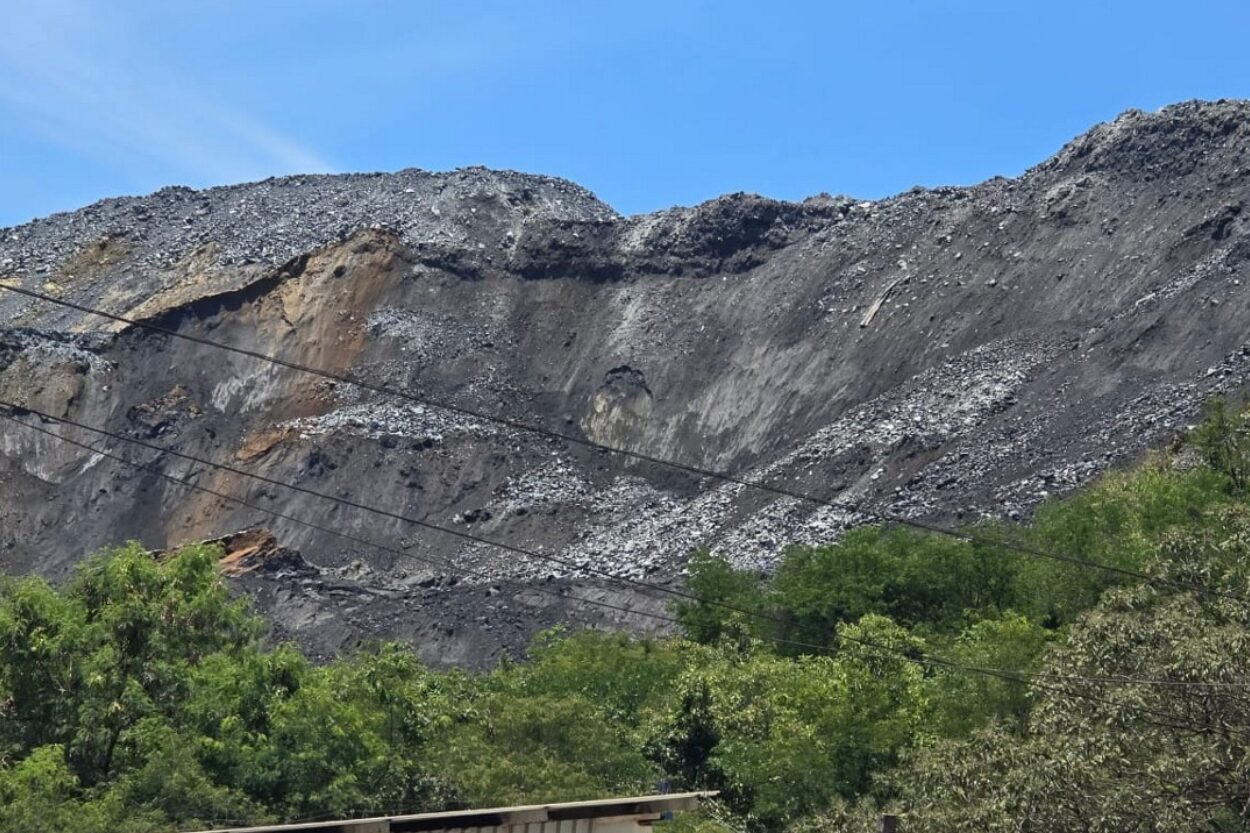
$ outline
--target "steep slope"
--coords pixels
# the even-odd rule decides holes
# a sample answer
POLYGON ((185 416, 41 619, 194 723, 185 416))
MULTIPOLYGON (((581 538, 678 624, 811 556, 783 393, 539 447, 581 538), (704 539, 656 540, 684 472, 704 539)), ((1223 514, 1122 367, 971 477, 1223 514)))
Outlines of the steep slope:
MULTIPOLYGON (((1250 214, 1250 102, 1213 102, 1128 113, 1090 131, 1020 178, 965 188, 918 189, 878 203, 820 196, 794 205, 742 194, 646 216, 622 218, 583 189, 558 180, 482 170, 291 178, 199 192, 170 188, 146 198, 118 199, 0 232, 0 279, 197 336, 384 383, 569 434, 921 518, 1015 515, 1174 434, 1213 393, 1241 388, 1250 369, 1250 214)), ((675 581, 690 548, 710 544, 741 563, 768 566, 790 540, 826 541, 863 517, 710 481, 329 382, 251 359, 0 292, 0 398, 151 440, 275 478, 625 574, 675 581)), ((244 576, 282 630, 328 652, 359 636, 412 637, 434 661, 481 662, 556 619, 648 628, 647 620, 559 603, 534 587, 559 588, 659 611, 664 602, 565 570, 209 470, 197 482, 424 557, 447 558, 498 577, 481 582, 249 512, 6 423, 0 425, 0 545, 5 570, 62 575, 87 550, 131 537, 158 548, 265 524, 316 567, 244 576)), ((107 448, 184 476, 188 463, 109 443, 107 448)))

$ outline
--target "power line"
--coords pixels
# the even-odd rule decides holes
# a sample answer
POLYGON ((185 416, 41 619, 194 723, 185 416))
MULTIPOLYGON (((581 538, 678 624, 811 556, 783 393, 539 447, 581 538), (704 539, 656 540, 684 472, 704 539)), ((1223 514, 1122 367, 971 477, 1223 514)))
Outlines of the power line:
POLYGON ((1135 685, 1172 688, 1250 689, 1250 682, 1171 680, 1155 678, 1142 678, 1119 675, 1094 676, 1084 675, 1069 675, 1032 672, 1028 676, 1039 679, 1067 680, 1114 685, 1135 685))
POLYGON ((747 609, 707 601, 688 591, 619 574, 587 564, 579 564, 568 559, 535 551, 521 546, 433 523, 407 515, 248 471, 229 464, 217 462, 76 421, 65 417, 59 417, 31 408, 0 400, 0 406, 11 411, 26 411, 46 421, 64 424, 105 437, 139 446, 160 453, 274 486, 287 489, 351 508, 434 531, 469 542, 491 546, 532 560, 553 563, 574 571, 581 570, 616 582, 658 591, 683 600, 707 604, 716 604, 731 611, 767 620, 777 624, 785 624, 782 620, 747 609))
POLYGON ((62 417, 58 417, 31 408, 0 400, 0 406, 11 411, 26 411, 46 421, 61 423, 102 436, 129 443, 194 463, 207 466, 274 486, 284 488, 341 505, 423 528, 470 542, 484 544, 533 560, 550 562, 572 570, 581 570, 609 579, 649 589, 656 589, 671 595, 697 600, 694 595, 676 589, 617 574, 589 565, 580 565, 570 560, 545 554, 506 542, 489 539, 460 530, 425 521, 415 517, 365 504, 351 499, 329 494, 255 473, 224 463, 217 462, 62 417))
MULTIPOLYGON (((310 494, 337 503, 347 503, 344 499, 311 491, 298 486, 163 448, 147 442, 5 402, 0 403, 10 413, 0 413, 0 417, 24 427, 141 470, 149 471, 168 481, 224 499, 260 512, 408 559, 439 564, 493 580, 488 574, 457 567, 447 560, 422 558, 378 543, 295 517, 195 483, 189 478, 178 478, 155 467, 155 463, 142 464, 21 420, 15 412, 26 412, 55 423, 68 425, 112 439, 152 450, 162 451, 206 466, 270 484, 310 494)), ((836 632, 835 639, 899 658, 926 668, 934 667, 995 678, 1037 689, 1108 705, 1142 711, 1140 707, 1062 688, 1056 685, 1036 682, 1029 677, 1100 683, 1114 682, 1147 685, 1170 684, 1174 681, 1152 681, 1066 675, 1020 674, 1002 669, 967 665, 933 655, 915 656, 903 650, 836 632)), ((641 582, 646 587, 773 623, 784 623, 779 619, 750 609, 713 600, 704 600, 694 595, 659 585, 641 582)), ((581 597, 568 596, 535 584, 533 588, 557 597, 675 624, 681 624, 678 618, 632 609, 581 597)), ((779 645, 823 653, 836 652, 835 646, 777 637, 767 637, 763 640, 779 645)), ((501 546, 498 542, 466 533, 460 536, 491 546, 501 546)), ((537 559, 545 556, 514 546, 513 550, 537 559)), ((436 525, 422 524, 438 531, 459 532, 436 525)), ((619 581, 623 578, 609 573, 608 577, 619 581)), ((1192 727, 1171 724, 1175 729, 1192 727)), ((1158 717, 1161 713, 1144 710, 1158 717)))
MULTIPOLYGON (((62 435, 42 427, 25 422, 11 413, 0 413, 0 418, 74 446, 134 468, 154 474, 168 482, 216 497, 275 518, 280 519, 363 546, 386 552, 406 560, 412 560, 447 569, 453 573, 457 571, 491 581, 498 580, 491 574, 453 563, 449 560, 422 556, 365 539, 340 530, 300 518, 194 482, 192 473, 183 479, 165 472, 154 464, 143 464, 91 445, 62 435)), ((532 584, 530 588, 553 597, 605 608, 632 615, 644 616, 673 624, 681 624, 677 618, 638 610, 592 599, 565 594, 539 584, 532 584)), ((137 441, 117 435, 105 434, 111 438, 133 443, 137 441)), ((208 463, 208 468, 218 468, 215 464, 208 463)), ((0 403, 1 407, 12 408, 6 403, 0 403)))
POLYGON ((987 546, 997 547, 1026 556, 1056 561, 1164 586, 1245 602, 1243 598, 1213 589, 1171 581, 1129 568, 1048 551, 1016 542, 872 509, 864 506, 819 497, 792 489, 598 442, 507 417, 489 414, 475 409, 359 378, 350 374, 337 374, 324 369, 279 358, 271 355, 226 344, 51 296, 31 289, 0 284, 0 289, 151 332, 222 350, 340 383, 517 430, 538 435, 732 484, 863 516, 881 522, 896 524, 987 546))

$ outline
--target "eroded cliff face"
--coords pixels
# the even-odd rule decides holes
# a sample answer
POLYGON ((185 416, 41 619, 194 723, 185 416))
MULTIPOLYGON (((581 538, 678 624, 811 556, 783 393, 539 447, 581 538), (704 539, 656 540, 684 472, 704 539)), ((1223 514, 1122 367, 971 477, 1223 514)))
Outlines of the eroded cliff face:
MULTIPOLYGON (((1211 394, 1241 388, 1250 369, 1250 104, 1222 102, 1127 114, 1086 134, 1019 179, 909 193, 874 203, 818 196, 797 205, 737 194, 696 207, 624 219, 580 188, 557 180, 481 170, 293 178, 202 192, 170 189, 0 231, 0 280, 186 333, 605 443, 904 515, 947 519, 1018 514, 1181 430, 1211 394)), ((827 541, 864 518, 636 462, 0 292, 0 398, 363 503, 552 554, 565 561, 663 582, 677 581, 691 548, 711 545, 740 563, 769 567, 789 541, 827 541)), ((555 620, 649 629, 654 621, 556 599, 554 589, 660 612, 665 602, 564 569, 107 440, 101 447, 182 477, 196 468, 196 483, 404 551, 409 558, 356 545, 207 496, 5 422, 0 428, 0 552, 5 570, 61 576, 89 550, 134 537, 157 549, 264 525, 308 563, 239 574, 281 631, 327 654, 360 637, 412 638, 431 661, 485 663, 555 620), (470 578, 419 560, 445 558, 493 579, 470 578)))

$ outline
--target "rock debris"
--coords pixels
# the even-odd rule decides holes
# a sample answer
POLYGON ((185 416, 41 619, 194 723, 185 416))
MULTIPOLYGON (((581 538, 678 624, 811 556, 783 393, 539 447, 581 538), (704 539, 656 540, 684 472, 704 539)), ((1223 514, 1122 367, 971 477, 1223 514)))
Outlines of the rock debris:
POLYGON ((918 188, 879 202, 822 195, 794 204, 738 193, 692 207, 623 218, 584 189, 559 179, 485 170, 293 177, 202 191, 174 187, 0 230, 0 285, 17 285, 183 332, 584 439, 815 496, 817 503, 784 497, 392 397, 0 292, 0 396, 311 489, 547 555, 560 563, 521 556, 112 442, 108 449, 266 507, 384 545, 366 548, 181 488, 7 423, 0 431, 0 545, 5 571, 62 576, 90 549, 136 537, 156 549, 266 526, 283 554, 264 569, 235 570, 281 634, 326 656, 363 638, 409 638, 431 662, 482 665, 522 648, 533 630, 563 621, 603 628, 663 628, 644 616, 585 606, 579 596, 653 614, 667 611, 663 596, 605 581, 603 570, 658 583, 681 583, 688 554, 705 546, 750 569, 771 570, 789 543, 825 543, 884 514, 949 523, 1020 517, 1187 430, 1212 395, 1240 393, 1250 375, 1250 103, 1222 100, 1126 114, 1079 137, 1024 175, 965 188, 918 188))

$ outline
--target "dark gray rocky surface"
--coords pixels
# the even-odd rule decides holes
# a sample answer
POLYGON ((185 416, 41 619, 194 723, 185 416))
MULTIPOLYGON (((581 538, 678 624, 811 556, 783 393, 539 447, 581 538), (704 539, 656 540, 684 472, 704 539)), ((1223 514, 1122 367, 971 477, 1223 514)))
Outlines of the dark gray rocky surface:
MULTIPOLYGON (((1191 103, 1101 124, 1025 175, 968 188, 919 189, 875 203, 820 196, 795 205, 743 194, 645 216, 621 217, 586 191, 562 180, 483 170, 285 178, 243 186, 111 200, 0 232, 0 280, 251 350, 372 380, 576 436, 910 517, 952 521, 987 516, 1017 517, 1184 430, 1211 395, 1243 388, 1250 366, 1250 103, 1191 103)), ((327 655, 362 638, 411 638, 431 661, 484 665, 556 621, 649 630, 663 623, 571 602, 578 595, 663 613, 664 599, 607 583, 593 569, 677 584, 690 549, 710 545, 741 564, 769 568, 789 541, 830 541, 865 516, 697 477, 329 381, 0 292, 0 397, 303 486, 549 554, 580 568, 543 563, 211 470, 198 470, 197 483, 409 553, 371 550, 180 487, 7 423, 0 424, 0 558, 5 570, 61 577, 89 550, 135 537, 155 549, 263 524, 306 560, 308 570, 240 576, 283 634, 327 655), (491 578, 476 578, 419 559, 445 559, 491 578)), ((179 476, 204 467, 109 441, 103 446, 179 476)))

